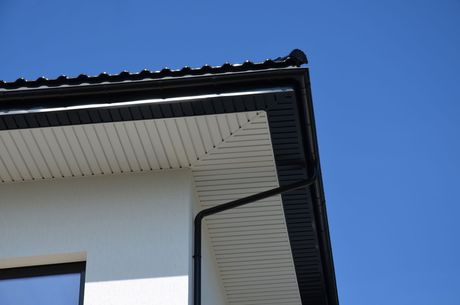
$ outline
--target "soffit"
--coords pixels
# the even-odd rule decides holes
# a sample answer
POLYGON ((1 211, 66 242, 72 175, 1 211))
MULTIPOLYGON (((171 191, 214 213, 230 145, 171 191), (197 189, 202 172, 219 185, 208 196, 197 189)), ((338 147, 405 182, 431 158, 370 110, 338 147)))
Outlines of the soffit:
MULTIPOLYGON (((3 183, 100 175, 107 175, 186 168, 192 168, 197 197, 203 209, 279 186, 267 119, 265 112, 237 113, 149 120, 145 120, 0 131, 0 178, 3 183)), ((265 200, 209 217, 206 222, 211 245, 229 304, 301 304, 297 281, 285 219, 281 197, 276 196, 265 200)))
MULTIPOLYGON (((227 298, 228 304, 248 305, 265 304, 301 304, 295 271, 283 209, 281 196, 274 196, 267 199, 210 216, 206 220, 208 233, 227 298)), ((244 125, 203 158, 194 164, 192 168, 198 198, 203 208, 207 208, 254 194, 279 186, 266 115, 261 112, 244 125)))
POLYGON ((114 174, 184 168, 190 167, 221 143, 242 126, 248 123, 256 113, 242 113, 165 119, 147 120, 40 128, 8 130, 0 131, 0 178, 3 183, 85 176, 114 174))

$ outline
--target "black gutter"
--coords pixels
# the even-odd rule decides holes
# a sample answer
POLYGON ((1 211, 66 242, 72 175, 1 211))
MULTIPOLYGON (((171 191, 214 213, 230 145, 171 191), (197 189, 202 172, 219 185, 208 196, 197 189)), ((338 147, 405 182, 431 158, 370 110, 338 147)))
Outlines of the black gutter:
POLYGON ((149 79, 127 82, 92 84, 84 84, 77 86, 69 86, 19 90, 0 91, 0 108, 4 108, 6 105, 14 107, 14 109, 27 107, 28 105, 53 106, 53 100, 60 100, 58 105, 66 104, 69 98, 74 97, 78 98, 77 104, 81 105, 83 101, 89 104, 103 100, 112 101, 125 101, 134 99, 179 97, 193 92, 195 95, 235 91, 236 85, 240 90, 264 87, 277 87, 285 85, 292 85, 293 75, 303 76, 302 72, 307 70, 304 68, 286 67, 278 69, 245 71, 225 74, 208 74, 196 76, 187 76, 174 78, 156 79, 149 79), (243 75, 246 82, 240 81, 243 75))
POLYGON ((202 247, 201 243, 202 237, 202 221, 205 217, 245 205, 251 203, 273 196, 282 194, 291 191, 307 187, 315 183, 318 176, 317 166, 314 166, 312 175, 307 179, 298 181, 294 183, 269 190, 216 206, 201 211, 195 216, 194 225, 194 231, 193 274, 193 305, 201 305, 201 259, 202 247))
POLYGON ((326 204, 322 176, 316 127, 313 104, 309 71, 306 70, 303 84, 298 89, 300 94, 298 95, 300 104, 306 106, 302 111, 306 121, 305 124, 309 129, 304 131, 308 133, 304 138, 309 142, 305 149, 310 151, 312 158, 316 159, 318 165, 317 172, 318 178, 314 186, 314 206, 315 218, 317 222, 319 248, 321 252, 321 262, 325 278, 326 292, 329 304, 339 304, 338 292, 336 280, 333 256, 327 214, 326 204))

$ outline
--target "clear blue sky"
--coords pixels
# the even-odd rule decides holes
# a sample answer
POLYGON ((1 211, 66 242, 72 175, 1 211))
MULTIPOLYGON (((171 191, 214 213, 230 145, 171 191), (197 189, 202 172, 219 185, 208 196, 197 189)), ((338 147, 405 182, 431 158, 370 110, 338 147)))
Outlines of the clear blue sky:
POLYGON ((459 304, 460 278, 460 59, 460 0, 414 1, 225 1, 101 1, 34 1, 0 0, 0 79, 13 80, 20 76, 30 79, 46 76, 111 73, 127 70, 179 68, 185 65, 220 64, 226 61, 240 62, 246 59, 259 60, 285 55, 293 48, 302 48, 309 56, 321 157, 340 300, 343 305, 459 304))

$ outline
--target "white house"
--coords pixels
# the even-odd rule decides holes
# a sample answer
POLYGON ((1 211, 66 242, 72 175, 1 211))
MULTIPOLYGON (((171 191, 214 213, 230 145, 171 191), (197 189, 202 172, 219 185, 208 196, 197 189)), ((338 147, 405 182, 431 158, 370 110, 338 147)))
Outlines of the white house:
MULTIPOLYGON (((193 305, 322 304, 337 305, 338 301, 320 170, 308 72, 305 54, 295 49, 289 56, 259 63, 227 64, 217 67, 188 68, 113 75, 43 78, 31 81, 0 82, 0 304, 2 285, 16 279, 38 279, 44 276, 68 275, 75 283, 75 304, 96 305, 193 305), (207 209, 234 201, 223 208, 207 209), (202 210, 198 218, 194 229, 194 217, 202 210)), ((10 295, 6 305, 14 305, 10 295)), ((42 297, 35 290, 37 301, 42 297)))

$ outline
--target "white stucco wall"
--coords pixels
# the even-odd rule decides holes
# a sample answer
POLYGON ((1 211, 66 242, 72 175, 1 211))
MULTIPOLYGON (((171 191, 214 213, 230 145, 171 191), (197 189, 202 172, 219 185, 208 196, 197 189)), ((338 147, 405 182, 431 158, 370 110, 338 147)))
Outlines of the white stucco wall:
MULTIPOLYGON (((185 305, 189 299, 190 249, 192 210, 194 206, 191 173, 187 170, 174 170, 164 172, 64 179, 60 180, 7 184, 0 185, 0 261, 4 262, 16 257, 49 255, 67 253, 86 252, 87 258, 85 305, 142 305, 146 304, 161 305, 185 305)), ((205 299, 212 297, 212 301, 203 304, 223 304, 215 300, 221 295, 214 295, 205 289, 205 299)), ((212 278, 212 285, 203 285, 211 288, 215 279, 207 275, 217 272, 204 264, 206 279, 212 278)))

